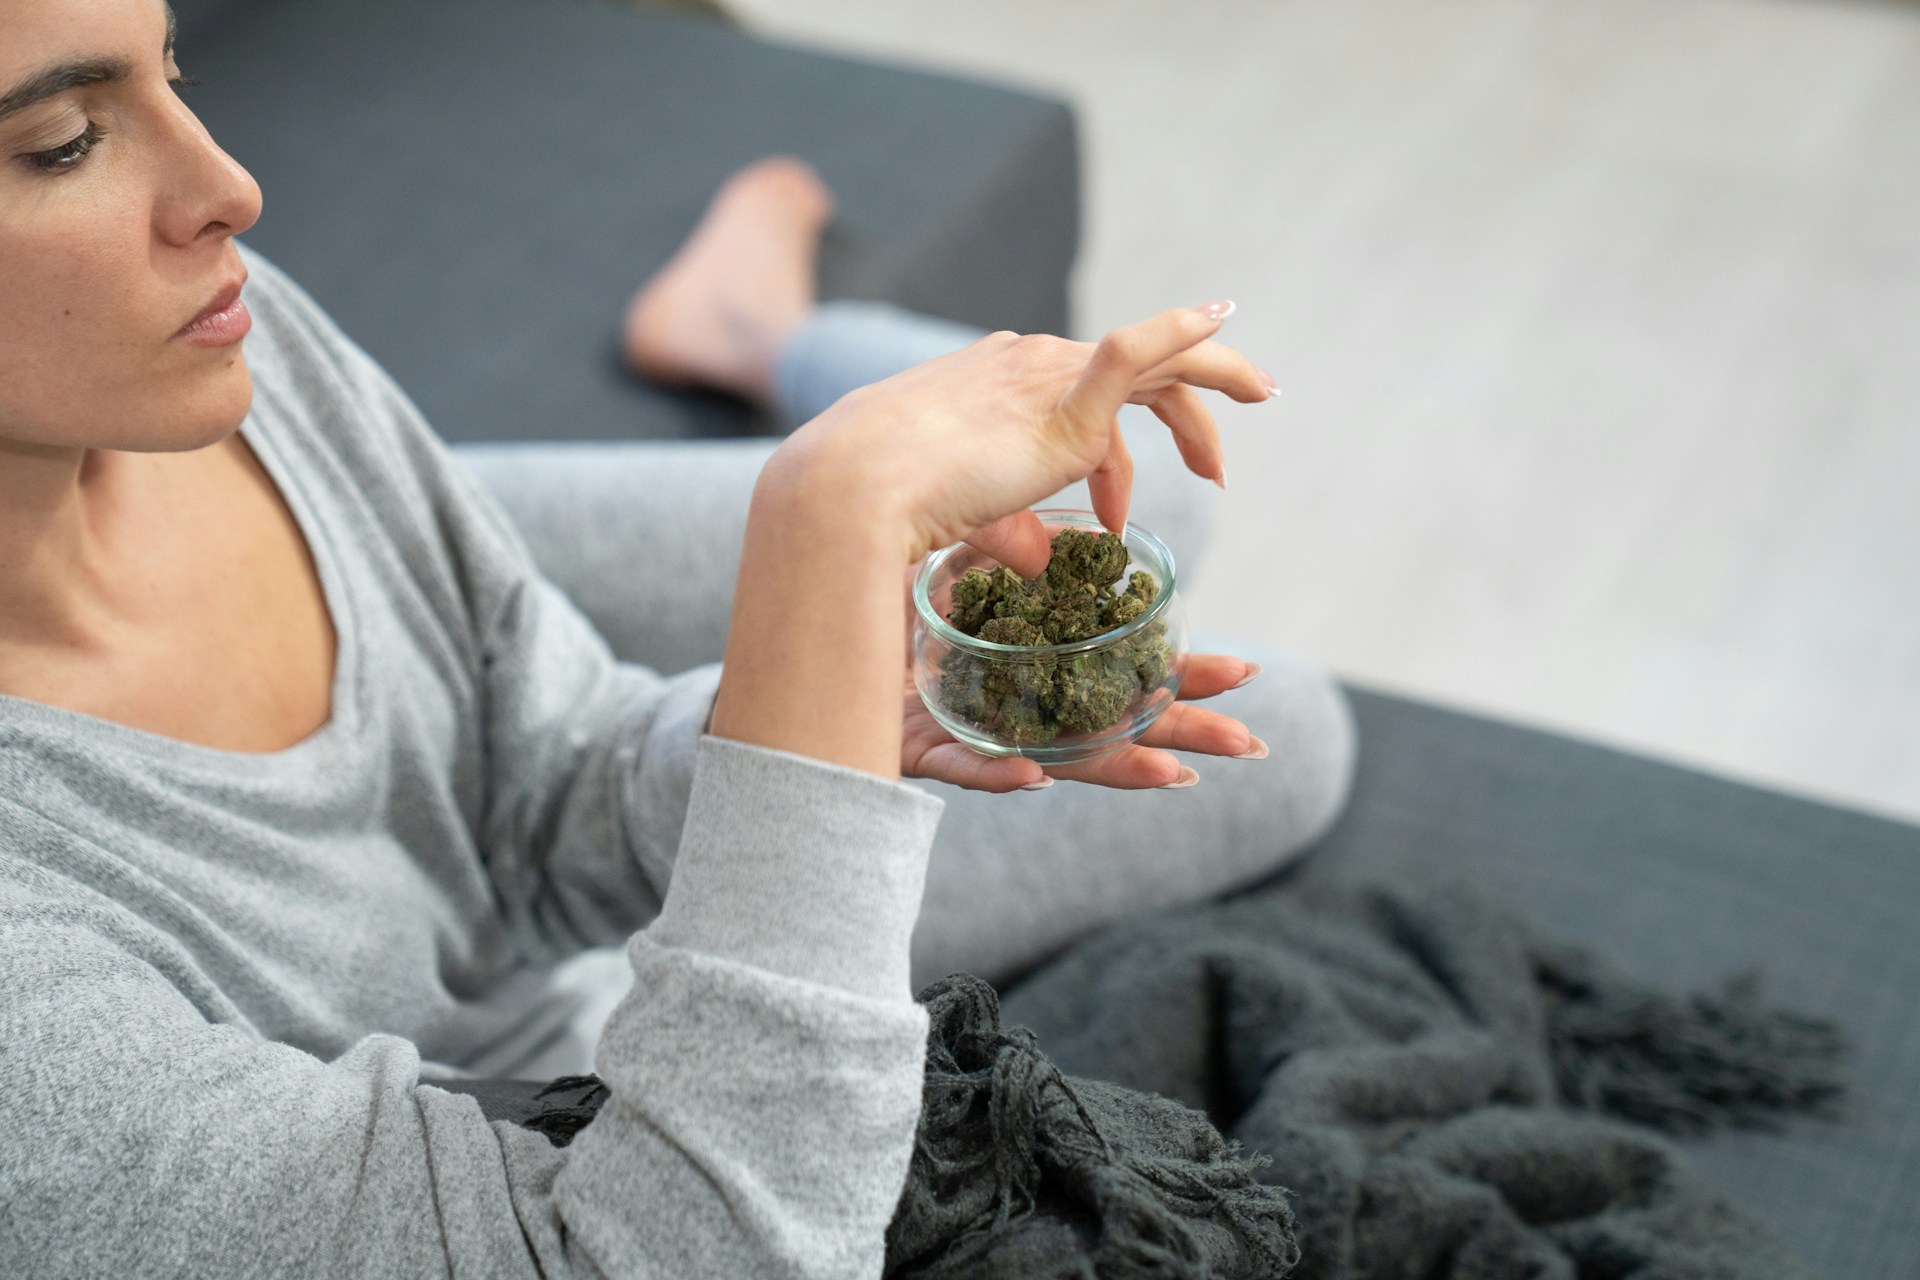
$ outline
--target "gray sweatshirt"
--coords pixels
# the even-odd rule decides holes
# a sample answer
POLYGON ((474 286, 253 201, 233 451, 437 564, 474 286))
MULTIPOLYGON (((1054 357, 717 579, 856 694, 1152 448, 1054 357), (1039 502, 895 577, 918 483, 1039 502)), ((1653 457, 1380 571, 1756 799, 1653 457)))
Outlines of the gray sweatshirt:
POLYGON ((11 1277, 724 1277, 875 1276, 913 1145, 928 1024, 909 987, 909 943, 942 799, 905 782, 704 732, 718 680, 717 663, 670 678, 615 658, 587 620, 539 573, 519 535, 388 376, 276 267, 243 247, 254 328, 244 347, 257 392, 242 432, 290 504, 314 554, 340 641, 330 723, 288 751, 246 755, 185 743, 23 698, 0 696, 0 1275, 11 1277), (449 1074, 557 1015, 540 997, 554 965, 586 947, 625 942, 636 982, 608 1020, 594 1065, 612 1093, 595 1122, 564 1150, 424 1081, 422 1068, 449 1074))

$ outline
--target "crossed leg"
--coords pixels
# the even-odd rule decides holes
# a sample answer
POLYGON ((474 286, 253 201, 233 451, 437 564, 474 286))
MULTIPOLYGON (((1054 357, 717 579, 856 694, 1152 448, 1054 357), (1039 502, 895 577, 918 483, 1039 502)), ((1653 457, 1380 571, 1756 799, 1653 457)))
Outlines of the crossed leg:
MULTIPOLYGON (((1175 791, 1122 791, 1065 781, 1043 791, 988 794, 926 779, 910 779, 947 802, 932 853, 923 912, 913 945, 916 984, 962 969, 1002 982, 1080 935, 1126 914, 1200 900, 1260 877, 1307 848, 1339 812, 1350 783, 1355 743, 1351 717, 1339 686, 1318 665, 1280 648, 1212 634, 1202 619, 1195 622, 1194 650, 1235 654, 1262 664, 1260 677, 1206 704, 1241 720, 1271 747, 1267 760, 1238 760, 1179 753, 1201 776, 1196 787, 1175 791)), ((456 452, 493 491, 528 538, 541 567, 582 607, 621 657, 669 673, 721 657, 732 602, 711 584, 733 580, 754 480, 777 440, 459 446, 456 452)), ((1132 519, 1169 543, 1187 579, 1203 576, 1216 490, 1183 468, 1165 425, 1131 406, 1121 419, 1137 464, 1132 519)), ((862 377, 885 365, 875 347, 885 333, 901 368, 966 334, 951 326, 871 304, 826 304, 794 347, 804 365, 783 370, 788 381, 828 389, 834 351, 862 377)), ((1041 505, 1089 506, 1082 481, 1041 505)))
MULTIPOLYGON (((992 795, 926 779, 908 780, 945 799, 912 952, 915 985, 962 969, 1002 984, 1078 937, 1124 916, 1200 900, 1260 878, 1305 850, 1336 817, 1350 787, 1355 751, 1353 719, 1337 683, 1316 664, 1280 648, 1214 634, 1198 619, 1192 637, 1194 651, 1233 654, 1262 664, 1257 680, 1208 700, 1208 706, 1240 719, 1271 748, 1262 761, 1180 755, 1201 777, 1188 789, 1123 791, 1064 781, 1042 791, 992 795)), ((732 600, 712 584, 735 580, 753 484, 778 439, 457 446, 455 452, 493 492, 528 539, 538 563, 595 623, 619 656, 669 674, 722 658, 732 600)), ((686 252, 637 298, 628 329, 634 366, 766 398, 785 429, 810 419, 847 391, 974 341, 984 331, 877 303, 833 301, 814 306, 809 289, 797 323, 787 296, 767 310, 768 341, 741 342, 727 367, 693 368, 691 349, 646 351, 646 333, 687 333, 674 309, 730 308, 723 325, 737 335, 758 303, 740 278, 702 280, 732 271, 729 240, 783 243, 805 254, 825 214, 791 165, 774 165, 725 187, 686 252)), ((1155 532, 1176 554, 1184 581, 1203 577, 1217 490, 1185 469, 1167 428, 1143 408, 1128 406, 1120 419, 1136 464, 1131 520, 1155 532)), ((587 1069, 599 1028, 631 978, 620 948, 589 952, 569 968, 568 981, 587 993, 570 1042, 553 1046, 518 1072, 537 1077, 587 1069)), ((1038 506, 1090 507, 1085 483, 1075 482, 1038 506)))

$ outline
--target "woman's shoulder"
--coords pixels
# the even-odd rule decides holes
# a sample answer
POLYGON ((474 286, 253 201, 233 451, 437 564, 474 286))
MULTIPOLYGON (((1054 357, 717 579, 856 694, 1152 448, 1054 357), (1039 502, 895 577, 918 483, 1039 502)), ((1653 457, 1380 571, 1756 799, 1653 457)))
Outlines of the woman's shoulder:
POLYGON ((243 294, 254 323, 243 343, 244 358, 256 379, 293 379, 310 390, 325 390, 334 384, 350 381, 356 354, 364 355, 317 302, 278 265, 237 238, 233 241, 248 272, 243 294))
POLYGON ((322 489, 365 509, 358 513, 413 537, 431 534, 445 450, 417 406, 384 368, 358 345, 303 287, 269 258, 235 239, 249 276, 243 294, 255 322, 242 347, 256 393, 248 421, 249 436, 267 435, 297 470, 322 473, 322 489))
POLYGON ((365 555, 391 588, 409 584, 427 590, 435 610, 469 628, 469 593, 502 590, 499 580, 524 574, 527 558, 506 516, 454 458, 407 393, 288 273, 251 247, 240 246, 249 274, 244 295, 256 322, 244 349, 256 391, 248 422, 249 439, 267 438, 302 483, 310 481, 315 505, 339 513, 343 532, 359 543, 388 540, 398 555, 365 555))
POLYGON ((418 410, 379 363, 360 347, 304 288, 269 258, 235 239, 248 275, 243 295, 255 324, 244 341, 243 353, 256 387, 256 401, 262 392, 274 407, 301 421, 314 421, 336 439, 363 437, 378 440, 419 418, 418 410))

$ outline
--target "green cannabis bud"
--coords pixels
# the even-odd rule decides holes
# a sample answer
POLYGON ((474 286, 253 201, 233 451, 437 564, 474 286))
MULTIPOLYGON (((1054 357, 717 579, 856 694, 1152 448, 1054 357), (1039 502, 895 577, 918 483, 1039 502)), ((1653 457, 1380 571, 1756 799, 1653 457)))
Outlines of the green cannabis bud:
MULTIPOLYGON (((1159 619, 1106 649, 1068 654, 1009 655, 996 662, 957 648, 944 658, 939 693, 946 708, 1007 742, 1022 745, 1048 743, 1062 734, 1095 732, 1123 719, 1140 693, 1150 694, 1163 685, 1174 657, 1159 619)), ((1037 648, 1091 639, 1126 626, 1149 611, 1159 586, 1150 573, 1136 569, 1115 592, 1131 560, 1123 540, 1110 532, 1067 527, 1052 537, 1052 557, 1042 575, 1026 580, 1009 568, 970 569, 952 584, 948 622, 961 632, 993 644, 1037 648)))

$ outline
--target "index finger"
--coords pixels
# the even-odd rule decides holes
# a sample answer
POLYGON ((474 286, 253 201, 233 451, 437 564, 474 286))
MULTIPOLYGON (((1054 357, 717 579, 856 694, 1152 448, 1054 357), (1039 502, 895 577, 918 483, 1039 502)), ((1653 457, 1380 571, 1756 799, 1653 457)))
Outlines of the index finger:
POLYGON ((1062 400, 1059 409, 1076 429, 1090 437, 1103 436, 1122 405, 1128 402, 1136 383, 1147 371, 1212 336, 1235 307, 1231 301, 1216 301, 1197 307, 1172 309, 1137 323, 1112 330, 1101 339, 1083 372, 1062 400))

